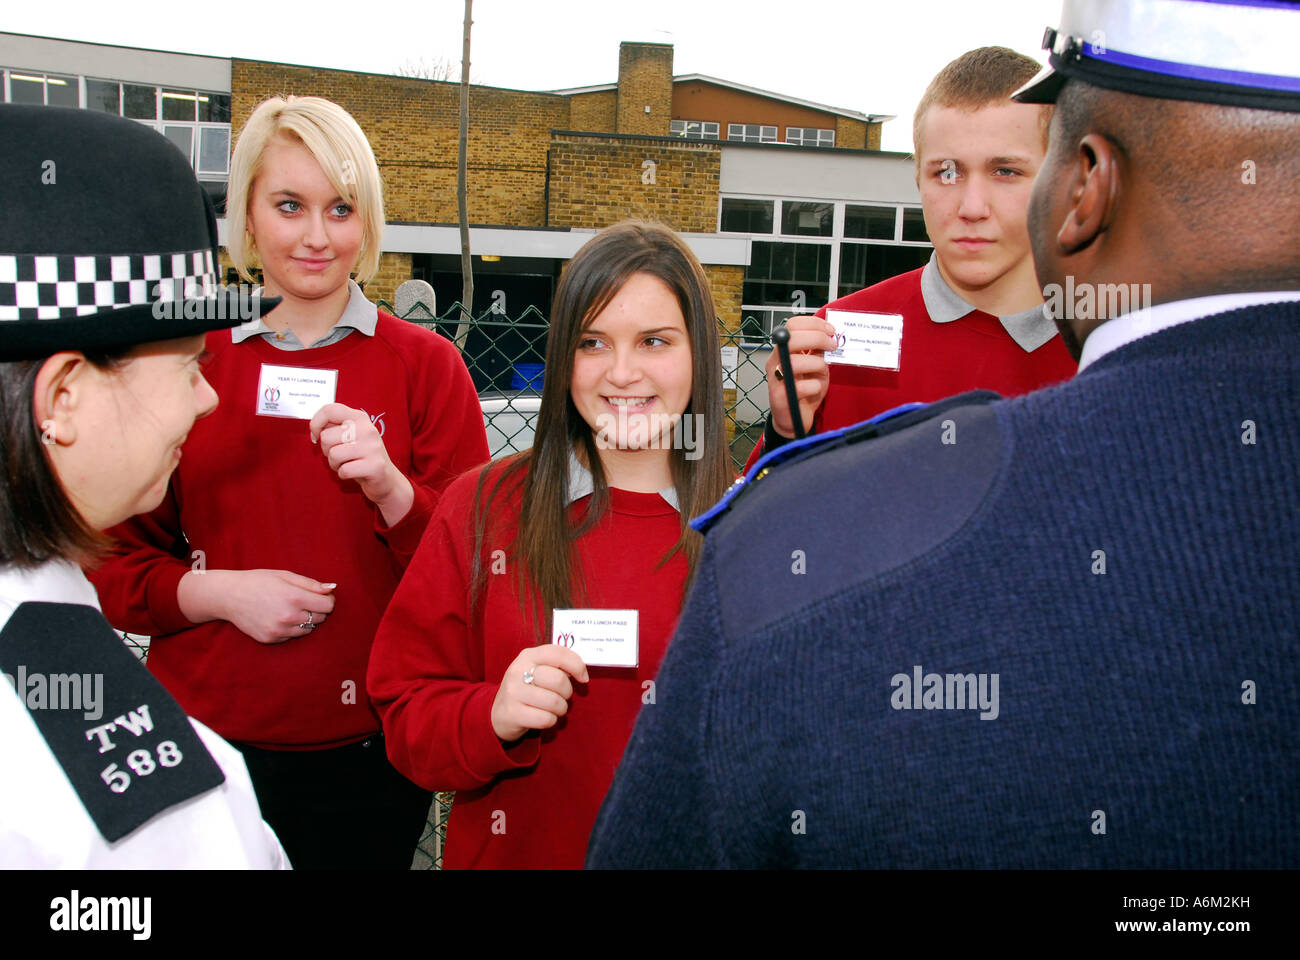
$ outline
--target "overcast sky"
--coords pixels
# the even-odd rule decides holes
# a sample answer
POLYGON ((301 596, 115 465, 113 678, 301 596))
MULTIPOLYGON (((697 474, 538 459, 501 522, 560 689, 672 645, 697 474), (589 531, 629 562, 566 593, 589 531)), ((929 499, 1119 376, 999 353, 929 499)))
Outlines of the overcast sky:
MULTIPOLYGON (((876 0, 568 0, 475 0, 471 60, 474 82, 532 91, 615 82, 620 40, 673 43, 675 74, 699 73, 865 113, 898 115, 883 126, 883 149, 911 151, 911 114, 931 76, 964 50, 996 43, 1046 62, 1039 47, 1045 27, 1059 20, 1060 0, 926 0, 898 3, 876 0)), ((171 0, 133 0, 128 4, 64 0, 56 4, 6 3, 0 30, 87 41, 393 74, 403 63, 439 58, 460 64, 463 6, 461 0, 368 0, 362 3, 312 5, 321 12, 308 16, 302 2, 184 4, 171 0)))

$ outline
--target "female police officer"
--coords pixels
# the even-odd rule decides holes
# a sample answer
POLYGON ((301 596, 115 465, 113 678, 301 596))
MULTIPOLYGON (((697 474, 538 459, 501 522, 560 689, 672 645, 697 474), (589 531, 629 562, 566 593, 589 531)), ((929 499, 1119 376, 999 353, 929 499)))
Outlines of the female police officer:
POLYGON ((76 565, 93 559, 106 543, 99 531, 159 505, 193 421, 215 409, 217 398, 199 369, 205 331, 241 323, 239 304, 216 299, 215 220, 187 162, 164 138, 130 121, 81 110, 0 105, 0 304, 0 667, 10 682, 0 686, 0 866, 79 867, 177 866, 286 867, 281 845, 263 822, 241 755, 205 727, 189 718, 121 643, 100 612, 95 592, 76 565))

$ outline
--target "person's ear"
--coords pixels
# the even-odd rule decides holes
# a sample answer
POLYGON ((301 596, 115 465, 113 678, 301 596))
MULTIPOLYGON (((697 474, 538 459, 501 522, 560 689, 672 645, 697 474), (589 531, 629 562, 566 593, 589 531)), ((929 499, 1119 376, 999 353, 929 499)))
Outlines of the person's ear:
POLYGON ((1076 161, 1071 169, 1070 206, 1063 224, 1058 232, 1057 240, 1062 254, 1071 255, 1089 246, 1110 228, 1118 201, 1120 186, 1120 168, 1117 147, 1102 134, 1089 133, 1078 144, 1076 161))
POLYGON ((35 419, 46 443, 54 443, 65 446, 72 444, 77 439, 76 418, 78 410, 86 404, 90 377, 93 373, 91 365, 80 352, 66 351, 55 354, 44 361, 36 376, 33 398, 35 419))

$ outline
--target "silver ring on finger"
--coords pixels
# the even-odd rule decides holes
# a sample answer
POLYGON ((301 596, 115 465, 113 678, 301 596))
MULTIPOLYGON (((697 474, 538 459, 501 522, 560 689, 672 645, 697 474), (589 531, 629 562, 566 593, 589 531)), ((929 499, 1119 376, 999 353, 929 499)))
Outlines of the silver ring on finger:
POLYGON ((524 684, 531 685, 535 683, 535 675, 533 669, 528 669, 523 673, 522 680, 524 684))

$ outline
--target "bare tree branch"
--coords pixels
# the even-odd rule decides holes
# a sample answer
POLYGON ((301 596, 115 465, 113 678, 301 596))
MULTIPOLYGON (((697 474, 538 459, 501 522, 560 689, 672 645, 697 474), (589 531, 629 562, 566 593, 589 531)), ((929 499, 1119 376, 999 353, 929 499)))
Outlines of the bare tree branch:
POLYGON ((445 57, 434 57, 428 60, 422 56, 417 60, 409 59, 395 70, 395 75, 405 77, 451 82, 455 80, 460 72, 458 64, 445 57))

